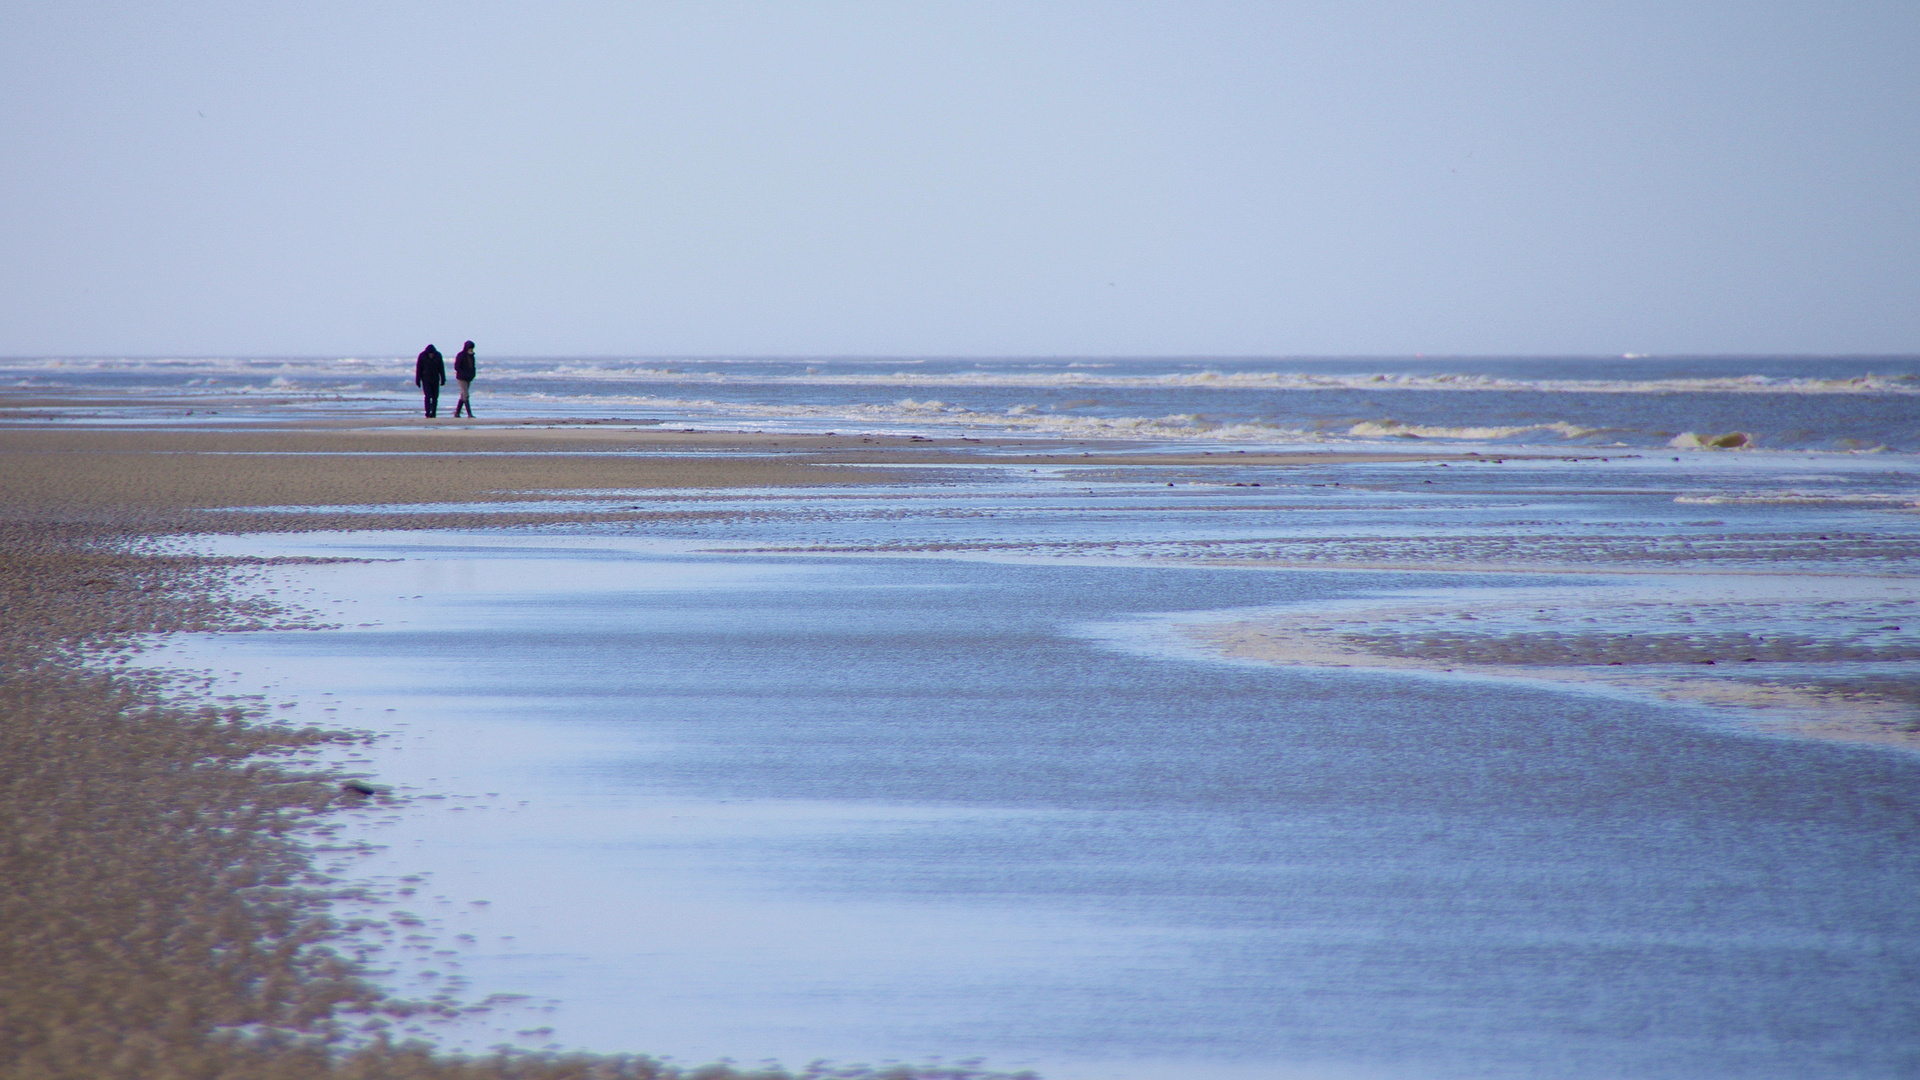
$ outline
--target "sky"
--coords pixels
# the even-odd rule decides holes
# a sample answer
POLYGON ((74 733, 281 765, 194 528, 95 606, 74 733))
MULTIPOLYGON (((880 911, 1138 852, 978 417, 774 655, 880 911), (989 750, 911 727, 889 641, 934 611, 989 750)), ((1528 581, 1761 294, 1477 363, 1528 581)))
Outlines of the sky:
POLYGON ((1008 355, 1159 356, 1920 353, 1920 2, 1217 2, 525 3, 1 3, 0 12, 0 355, 410 355, 425 342, 473 338, 494 355, 1008 355))

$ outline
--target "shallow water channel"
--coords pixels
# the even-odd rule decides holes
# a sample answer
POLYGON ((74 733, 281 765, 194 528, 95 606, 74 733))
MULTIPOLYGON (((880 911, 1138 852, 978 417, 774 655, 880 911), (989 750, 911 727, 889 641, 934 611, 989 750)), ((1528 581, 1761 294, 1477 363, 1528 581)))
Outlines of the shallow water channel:
POLYGON ((917 558, 700 554, 656 540, 498 532, 223 538, 208 549, 395 560, 274 568, 279 598, 319 609, 338 629, 177 639, 154 656, 218 674, 222 693, 263 693, 278 716, 386 733, 353 767, 417 800, 397 810, 370 808, 341 836, 386 846, 340 862, 346 875, 381 881, 391 932, 371 961, 402 992, 528 995, 442 1032, 455 1047, 511 1043, 742 1061, 981 1059, 1054 1077, 1896 1077, 1920 1070, 1920 758, 1897 751, 1745 734, 1692 709, 1521 684, 1219 662, 1177 644, 1165 615, 1349 600, 1392 589, 1528 585, 1527 577, 917 558))

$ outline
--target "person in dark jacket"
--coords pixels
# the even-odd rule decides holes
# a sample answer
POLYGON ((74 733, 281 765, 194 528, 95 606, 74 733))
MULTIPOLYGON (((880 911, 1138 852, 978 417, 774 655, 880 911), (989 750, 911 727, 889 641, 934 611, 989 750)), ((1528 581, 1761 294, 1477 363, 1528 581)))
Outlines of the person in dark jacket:
POLYGON ((429 418, 436 417, 440 389, 446 382, 445 367, 442 354, 431 343, 417 356, 415 384, 423 389, 425 414, 429 418))
POLYGON ((475 347, 473 341, 468 340, 454 359, 454 375, 459 387, 459 399, 456 405, 455 418, 459 417, 464 407, 467 417, 472 418, 473 414, 469 398, 470 384, 474 378, 476 370, 475 347))

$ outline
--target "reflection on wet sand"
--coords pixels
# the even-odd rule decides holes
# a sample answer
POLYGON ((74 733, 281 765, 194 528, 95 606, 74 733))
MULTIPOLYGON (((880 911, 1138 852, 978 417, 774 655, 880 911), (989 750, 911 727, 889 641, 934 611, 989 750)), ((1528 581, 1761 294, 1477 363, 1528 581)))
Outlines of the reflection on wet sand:
MULTIPOLYGON (((388 561, 254 563, 262 613, 299 599, 327 611, 326 629, 219 636, 176 720, 274 662, 293 670, 274 715, 333 725, 340 709, 407 713, 335 774, 417 799, 379 805, 386 864, 362 896, 374 921, 341 945, 346 974, 460 1013, 454 998, 545 981, 527 1008, 556 1010, 498 1030, 531 1046, 628 1047, 642 1019, 653 1051, 705 1023, 702 1054, 794 1034, 843 1046, 989 1048, 996 1066, 1043 1060, 1056 1075, 1277 1075, 1282 1065, 1403 1075, 1900 1076, 1912 1061, 1913 871, 1911 755, 1734 733, 1694 711, 1620 704, 1620 693, 1717 706, 1729 720, 1910 747, 1915 523, 1896 500, 1846 501, 1850 486, 1886 490, 1885 465, 1827 461, 1822 500, 1702 502, 1752 489, 1768 458, 1675 460, 1168 454, 815 438, 789 456, 788 437, 617 431, 557 423, 523 432, 7 430, 0 500, 16 520, 116 552, 169 537, 175 551, 388 561), (1215 657, 1117 654, 1083 627, 1152 617, 1200 629, 1215 657), (469 656, 484 644, 491 663, 424 668, 410 657, 469 656), (1611 701, 1541 689, 1543 676, 1606 690, 1611 701), (1381 679, 1367 665, 1445 677, 1381 679), (1520 676, 1492 687, 1463 673, 1520 676)), ((83 788, 99 802, 47 836, 142 805, 140 785, 89 777, 75 740, 39 739, 52 789, 83 788)), ((44 890, 24 917, 63 956, 144 932, 131 904, 82 927, 37 917, 70 902, 44 890)), ((65 635, 58 612, 105 581, 73 577, 11 607, 19 634, 65 635)), ((212 891, 149 898, 191 924, 203 904, 273 917, 271 903, 212 879, 212 891)), ((76 853, 164 881, 170 865, 117 831, 76 853)), ((190 1055, 223 1031, 127 1014, 138 1038, 190 1055)), ((103 1000, 130 984, 84 961, 32 969, 103 1000)), ((238 918, 203 950, 201 964, 286 941, 238 918)), ((316 828, 312 870, 349 879, 370 864, 331 837, 316 828)), ((126 694, 106 684, 74 699, 110 732, 126 694)), ((53 687, 81 677, 38 652, 26 680, 53 687)), ((171 593, 113 589, 131 602, 192 603, 187 580, 171 593)), ((494 1071, 530 1077, 565 1065, 522 1058, 494 1071)), ((260 795, 280 778, 259 769, 230 789, 260 795)), ((15 788, 26 811, 65 803, 15 788)), ((9 557, 43 537, 10 533, 9 557)))

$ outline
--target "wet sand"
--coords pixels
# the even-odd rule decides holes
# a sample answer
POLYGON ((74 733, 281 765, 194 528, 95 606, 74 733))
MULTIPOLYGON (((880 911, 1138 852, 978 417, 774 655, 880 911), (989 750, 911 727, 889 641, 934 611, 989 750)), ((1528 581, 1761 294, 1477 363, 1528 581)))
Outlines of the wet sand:
MULTIPOLYGON (((450 1001, 407 1002, 385 995, 331 948, 346 930, 325 917, 330 881, 316 870, 309 848, 324 842, 327 814, 370 798, 301 762, 302 751, 357 735, 274 726, 256 709, 207 702, 200 690, 138 669, 140 635, 300 626, 306 616, 261 599, 241 579, 272 561, 169 555, 162 538, 188 534, 646 520, 646 511, 542 510, 542 502, 613 490, 899 483, 902 471, 831 468, 847 463, 953 464, 991 449, 1000 463, 1135 462, 1122 448, 1068 454, 1034 444, 690 433, 581 421, 427 427, 416 421, 354 426, 251 423, 210 430, 39 424, 18 408, 0 435, 0 675, 6 783, 0 785, 0 871, 9 883, 0 915, 9 955, 0 967, 0 1077, 653 1077, 679 1074, 647 1058, 501 1056, 473 1062, 385 1036, 396 1018, 461 1007, 450 1001), (513 513, 436 512, 446 503, 515 503, 513 513), (234 512, 260 506, 311 508, 297 513, 234 512), (371 516, 339 507, 396 506, 371 516)), ((1261 462, 1372 460, 1368 455, 1259 455, 1261 462)), ((903 1073, 933 1078, 981 1075, 972 1069, 931 1067, 903 1073)), ((1169 463, 1217 461, 1212 454, 1168 455, 1169 463)))
MULTIPOLYGON (((271 428, 256 424, 216 430, 142 429, 18 425, 0 428, 0 458, 8 465, 0 495, 10 514, 36 517, 77 515, 93 521, 138 509, 174 531, 293 531, 341 527, 343 519, 192 515, 195 510, 272 506, 314 507, 486 503, 525 504, 525 522, 577 520, 579 515, 541 515, 539 503, 609 491, 779 487, 896 483, 912 478, 911 472, 828 468, 841 465, 944 466, 982 463, 984 453, 998 466, 1235 464, 1240 466, 1458 460, 1455 454, 1138 453, 1117 445, 1063 454, 1056 443, 874 436, 802 437, 753 433, 671 432, 616 426, 620 421, 560 421, 424 428, 405 422, 345 427, 320 422, 271 428)), ((390 527, 357 514, 352 527, 390 527)), ((462 524, 435 512, 434 528, 462 524)), ((523 523, 489 514, 489 524, 523 523)), ((601 518, 618 519, 623 513, 611 506, 601 518)))
MULTIPOLYGON (((1189 638, 1222 656, 1284 666, 1353 668, 1528 680, 1616 689, 1659 700, 1716 708, 1745 725, 1786 735, 1886 745, 1920 752, 1920 685, 1909 669, 1920 653, 1907 639, 1876 640, 1867 635, 1778 629, 1805 610, 1805 599, 1778 597, 1779 580, 1715 577, 1670 585, 1658 599, 1584 601, 1564 598, 1426 606, 1393 604, 1185 626, 1189 638), (1516 609, 1524 610, 1534 626, 1513 626, 1516 609), (1607 628, 1582 627, 1596 614, 1608 619, 1607 628), (1905 664, 1903 675, 1871 670, 1905 664)), ((1839 616, 1866 625, 1912 616, 1913 586, 1899 577, 1830 582, 1818 601, 1827 608, 1848 605, 1839 616)))
MULTIPOLYGON (((201 689, 139 671, 140 634, 298 626, 306 616, 265 601, 245 581, 271 561, 170 555, 164 538, 189 534, 716 520, 738 511, 629 509, 619 492, 896 484, 939 465, 1292 465, 1457 460, 1466 455, 1142 453, 1136 447, 1029 442, 666 431, 639 421, 288 423, 253 420, 206 428, 37 422, 21 399, 0 429, 0 701, 6 717, 0 867, 10 884, 0 915, 10 952, 0 974, 0 1077, 457 1077, 666 1076, 674 1071, 647 1059, 511 1057, 464 1063, 381 1036, 406 1015, 461 1007, 449 1001, 404 1002, 385 995, 331 950, 343 932, 324 918, 328 882, 309 857, 331 813, 367 800, 303 761, 304 751, 355 735, 274 727, 258 711, 207 701, 201 689)), ((1227 656, 1274 662, 1602 681, 1662 697, 1778 709, 1792 733, 1917 746, 1910 680, 1672 679, 1655 669, 1712 660, 1718 665, 1914 659, 1903 651, 1773 635, 1765 642, 1728 630, 1626 636, 1444 632, 1403 610, 1218 624, 1192 632, 1227 656)), ((1214 564, 1356 566, 1422 563, 1417 552, 1382 554, 1380 543, 1215 553, 1214 564)), ((1538 543, 1522 557, 1480 549, 1481 569, 1551 568, 1538 543)), ((1560 563, 1593 572, 1592 553, 1573 544, 1560 563)), ((1688 548, 1661 565, 1712 563, 1711 554, 1688 548)), ((923 1077, 972 1075, 967 1069, 930 1070, 923 1077)))
MULTIPOLYGON (((379 1034, 397 1019, 456 1006, 387 997, 330 948, 345 930, 325 918, 329 883, 308 855, 329 812, 369 798, 298 762, 298 751, 356 735, 274 726, 255 710, 205 703, 194 690, 137 668, 141 634, 296 627, 303 617, 250 596, 235 580, 267 560, 183 558, 157 550, 155 538, 188 532, 337 528, 349 522, 324 510, 302 515, 206 514, 207 509, 232 506, 504 500, 527 488, 763 485, 823 482, 806 464, 760 459, 505 458, 477 466, 456 454, 484 446, 581 450, 610 442, 529 431, 482 435, 389 461, 358 456, 404 449, 376 433, 104 431, 54 427, 0 432, 0 737, 0 875, 9 883, 0 896, 0 1077, 656 1077, 678 1072, 646 1059, 516 1056, 466 1062, 390 1041, 379 1034)), ((698 451, 740 447, 740 441, 689 437, 637 441, 698 451)), ((458 524, 459 514, 383 515, 380 527, 458 524)))

